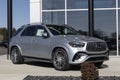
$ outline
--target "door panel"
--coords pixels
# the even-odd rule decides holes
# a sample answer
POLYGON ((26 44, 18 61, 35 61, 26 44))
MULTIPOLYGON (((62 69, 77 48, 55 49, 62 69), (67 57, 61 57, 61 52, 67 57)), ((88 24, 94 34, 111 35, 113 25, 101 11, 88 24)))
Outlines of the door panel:
POLYGON ((50 57, 49 51, 50 47, 50 43, 49 38, 38 37, 34 37, 32 44, 34 54, 32 56, 36 57, 49 59, 50 57))
POLYGON ((23 56, 32 56, 33 51, 32 48, 32 44, 33 38, 35 34, 35 27, 31 26, 29 26, 25 28, 21 34, 21 36, 19 40, 20 41, 20 45, 22 52, 23 56))
POLYGON ((28 37, 26 36, 24 37, 25 36, 21 37, 19 41, 20 41, 20 46, 22 51, 22 55, 27 56, 32 56, 32 43, 31 45, 32 41, 32 37, 28 37))

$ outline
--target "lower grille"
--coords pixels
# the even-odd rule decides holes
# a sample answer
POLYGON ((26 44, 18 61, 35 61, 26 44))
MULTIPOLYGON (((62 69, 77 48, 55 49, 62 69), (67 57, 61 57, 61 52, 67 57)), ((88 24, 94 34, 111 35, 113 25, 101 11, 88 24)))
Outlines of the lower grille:
POLYGON ((99 61, 103 61, 108 60, 108 57, 92 57, 88 59, 87 58, 86 62, 90 62, 99 61))
POLYGON ((106 44, 107 43, 101 42, 91 42, 87 44, 87 51, 93 52, 98 51, 105 51, 107 47, 106 44))

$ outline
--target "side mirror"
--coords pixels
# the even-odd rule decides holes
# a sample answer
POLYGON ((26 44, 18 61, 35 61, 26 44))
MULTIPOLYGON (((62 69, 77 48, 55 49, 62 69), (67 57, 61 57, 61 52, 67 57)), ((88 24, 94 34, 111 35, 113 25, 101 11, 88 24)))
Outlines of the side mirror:
POLYGON ((42 36, 44 38, 48 38, 48 33, 43 33, 42 36))

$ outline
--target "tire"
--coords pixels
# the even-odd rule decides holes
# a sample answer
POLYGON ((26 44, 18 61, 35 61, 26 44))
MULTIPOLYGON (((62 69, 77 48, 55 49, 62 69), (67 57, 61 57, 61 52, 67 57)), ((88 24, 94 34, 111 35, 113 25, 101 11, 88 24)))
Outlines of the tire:
POLYGON ((68 61, 69 63, 68 58, 66 51, 63 49, 61 48, 59 48, 55 50, 53 56, 53 64, 56 70, 64 71, 69 69, 70 67, 70 63, 69 65, 68 61))
POLYGON ((97 67, 101 67, 103 63, 104 62, 97 62, 93 64, 97 67))
POLYGON ((11 51, 10 58, 14 65, 15 64, 22 64, 24 61, 23 57, 21 55, 20 51, 17 47, 13 47, 13 49, 11 51))

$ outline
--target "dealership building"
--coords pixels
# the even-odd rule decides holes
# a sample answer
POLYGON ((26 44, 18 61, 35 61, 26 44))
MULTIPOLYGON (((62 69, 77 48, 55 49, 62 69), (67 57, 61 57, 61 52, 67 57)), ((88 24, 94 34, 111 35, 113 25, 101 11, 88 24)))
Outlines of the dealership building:
MULTIPOLYGON (((41 22, 47 24, 66 24, 73 27, 77 30, 82 34, 84 35, 88 35, 89 28, 88 19, 88 0, 30 0, 30 22, 32 23, 41 22)), ((107 43, 110 50, 110 55, 113 56, 120 56, 120 0, 94 0, 94 36, 100 38, 100 39, 104 39, 107 43)))

